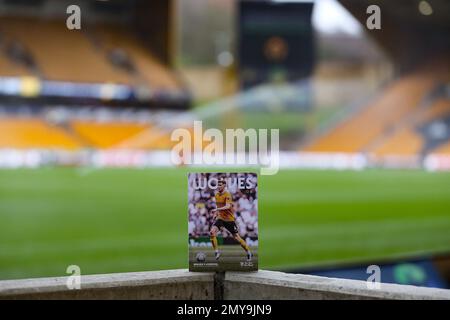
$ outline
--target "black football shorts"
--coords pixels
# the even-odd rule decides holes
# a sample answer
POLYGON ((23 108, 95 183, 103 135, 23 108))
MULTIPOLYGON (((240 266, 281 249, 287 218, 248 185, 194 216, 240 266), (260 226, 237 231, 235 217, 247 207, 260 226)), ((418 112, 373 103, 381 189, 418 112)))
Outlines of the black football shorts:
POLYGON ((225 221, 221 219, 216 219, 216 220, 213 225, 219 228, 219 230, 223 227, 229 231, 233 235, 238 233, 238 229, 236 224, 235 221, 225 221))

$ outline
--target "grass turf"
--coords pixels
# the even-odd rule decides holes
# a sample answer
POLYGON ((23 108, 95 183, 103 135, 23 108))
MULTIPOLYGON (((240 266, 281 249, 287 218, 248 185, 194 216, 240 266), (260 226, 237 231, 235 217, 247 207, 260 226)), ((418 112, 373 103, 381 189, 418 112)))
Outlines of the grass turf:
MULTIPOLYGON (((187 245, 187 169, 148 169, 144 170, 102 169, 43 168, 34 170, 0 170, 0 279, 66 275, 67 266, 73 264, 79 265, 83 274, 182 268, 187 268, 188 260, 187 245)), ((374 170, 356 172, 284 170, 275 176, 261 176, 259 183, 260 238, 259 251, 259 268, 281 269, 310 265, 354 261, 365 261, 385 258, 450 251, 450 174, 418 171, 396 171, 374 170)))

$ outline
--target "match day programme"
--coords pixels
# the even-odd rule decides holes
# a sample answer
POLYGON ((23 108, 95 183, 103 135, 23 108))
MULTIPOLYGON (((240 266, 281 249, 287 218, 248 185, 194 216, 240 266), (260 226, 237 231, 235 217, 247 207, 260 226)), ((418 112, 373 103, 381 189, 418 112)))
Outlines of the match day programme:
POLYGON ((258 197, 257 193, 258 187, 256 173, 190 173, 188 177, 189 250, 189 271, 254 271, 258 269, 258 197))

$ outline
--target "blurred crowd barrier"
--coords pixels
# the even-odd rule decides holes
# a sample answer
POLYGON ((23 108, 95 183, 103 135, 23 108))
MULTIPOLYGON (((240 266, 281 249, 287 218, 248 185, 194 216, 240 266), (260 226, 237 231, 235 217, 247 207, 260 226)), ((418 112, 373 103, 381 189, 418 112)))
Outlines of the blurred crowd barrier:
MULTIPOLYGON (((106 168, 141 168, 164 167, 177 167, 172 162, 171 151, 166 150, 160 151, 130 150, 76 150, 78 151, 43 149, 0 149, 0 168, 37 168, 47 166, 85 167, 106 168)), ((274 157, 279 156, 279 169, 321 169, 344 170, 362 170, 368 168, 387 168, 391 169, 402 168, 423 168, 430 171, 450 170, 450 155, 442 154, 430 154, 423 158, 402 155, 376 156, 359 153, 321 153, 307 152, 283 151, 276 155, 270 155, 274 157)), ((208 168, 220 167, 224 168, 225 164, 208 165, 208 168)), ((260 166, 250 165, 248 167, 258 168, 260 166)), ((230 168, 238 165, 225 165, 230 168)), ((202 165, 192 165, 197 167, 202 165)))

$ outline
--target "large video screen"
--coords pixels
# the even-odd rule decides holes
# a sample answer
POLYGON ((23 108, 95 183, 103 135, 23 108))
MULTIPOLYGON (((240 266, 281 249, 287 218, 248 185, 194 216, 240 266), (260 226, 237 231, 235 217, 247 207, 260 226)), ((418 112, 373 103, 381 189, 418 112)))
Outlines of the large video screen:
POLYGON ((281 3, 261 1, 241 1, 239 7, 239 60, 241 87, 246 88, 262 83, 273 82, 291 82, 307 77, 312 71, 314 59, 314 51, 313 30, 311 22, 313 3, 281 3))

